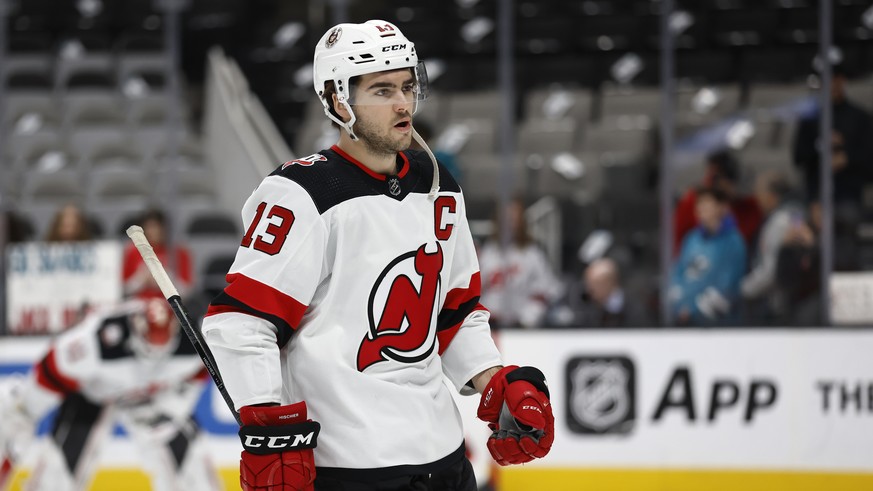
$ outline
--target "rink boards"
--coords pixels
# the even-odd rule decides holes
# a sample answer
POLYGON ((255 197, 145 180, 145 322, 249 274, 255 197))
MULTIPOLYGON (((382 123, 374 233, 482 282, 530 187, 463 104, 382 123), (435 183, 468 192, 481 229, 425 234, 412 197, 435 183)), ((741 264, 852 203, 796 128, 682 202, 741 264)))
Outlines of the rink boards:
MULTIPOLYGON (((550 456, 543 461, 501 471, 500 490, 718 490, 873 490, 873 342, 873 330, 787 330, 635 331, 569 330, 501 333, 498 341, 507 363, 540 366, 549 381, 556 419, 556 440, 550 456)), ((210 439, 210 449, 229 489, 236 489, 239 447, 235 423, 217 393, 210 389, 198 405, 197 415, 210 439)), ((136 451, 121 431, 102 449, 102 468, 92 489, 149 489, 144 476, 137 471, 136 451)), ((4 339, 0 346, 0 375, 24 369, 45 350, 45 339, 4 339)), ((470 438, 481 440, 472 445, 478 472, 487 472, 487 457, 480 448, 484 425, 470 420, 470 438)), ((475 410, 476 398, 464 398, 461 412, 470 417, 475 410)))

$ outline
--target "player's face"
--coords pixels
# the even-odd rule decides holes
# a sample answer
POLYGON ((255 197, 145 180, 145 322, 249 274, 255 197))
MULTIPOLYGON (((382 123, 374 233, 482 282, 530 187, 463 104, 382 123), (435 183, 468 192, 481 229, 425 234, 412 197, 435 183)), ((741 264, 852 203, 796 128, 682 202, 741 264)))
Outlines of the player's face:
POLYGON ((415 80, 410 70, 402 69, 365 75, 361 76, 355 89, 354 108, 357 120, 354 126, 355 133, 370 152, 379 155, 392 155, 409 147, 412 137, 412 113, 415 96, 414 89, 415 80))

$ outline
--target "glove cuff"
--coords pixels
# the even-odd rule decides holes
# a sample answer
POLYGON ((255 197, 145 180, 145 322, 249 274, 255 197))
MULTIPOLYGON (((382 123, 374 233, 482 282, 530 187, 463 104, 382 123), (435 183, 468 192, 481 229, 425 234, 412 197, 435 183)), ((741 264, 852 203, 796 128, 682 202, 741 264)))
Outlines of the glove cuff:
POLYGON ((509 372, 505 376, 507 385, 516 381, 526 381, 530 383, 538 390, 542 392, 548 397, 551 398, 544 374, 537 368, 529 366, 523 366, 509 372))
POLYGON ((293 404, 280 406, 245 406, 241 408, 239 414, 243 425, 256 425, 260 426, 283 425, 303 422, 307 420, 307 407, 305 401, 301 401, 293 404))
POLYGON ((247 425, 240 428, 239 435, 244 450, 255 455, 267 455, 285 452, 315 448, 317 444, 317 437, 320 431, 320 424, 312 421, 278 426, 269 426, 247 425))
POLYGON ((477 417, 482 420, 491 423, 498 423, 499 414, 503 404, 505 391, 507 383, 506 375, 519 367, 515 365, 510 365, 502 368, 492 376, 482 393, 477 413, 477 417))

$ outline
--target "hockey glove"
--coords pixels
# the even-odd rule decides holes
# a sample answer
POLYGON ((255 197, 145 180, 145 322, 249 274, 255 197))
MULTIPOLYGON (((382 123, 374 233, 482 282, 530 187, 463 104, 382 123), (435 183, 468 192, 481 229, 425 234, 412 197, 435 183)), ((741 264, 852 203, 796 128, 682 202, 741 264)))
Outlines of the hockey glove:
POLYGON ((507 366, 498 371, 491 379, 483 392, 477 414, 479 418, 488 423, 493 432, 487 443, 488 448, 496 462, 503 466, 528 462, 536 458, 544 457, 550 450, 554 437, 554 419, 549 398, 549 392, 544 376, 541 371, 533 367, 507 366))
POLYGON ((307 419, 306 402, 299 402, 291 405, 266 407, 247 406, 240 409, 240 415, 243 425, 240 430, 239 434, 244 450, 241 454, 240 471, 240 483, 243 491, 310 491, 314 490, 315 470, 313 450, 316 446, 320 424, 307 419))

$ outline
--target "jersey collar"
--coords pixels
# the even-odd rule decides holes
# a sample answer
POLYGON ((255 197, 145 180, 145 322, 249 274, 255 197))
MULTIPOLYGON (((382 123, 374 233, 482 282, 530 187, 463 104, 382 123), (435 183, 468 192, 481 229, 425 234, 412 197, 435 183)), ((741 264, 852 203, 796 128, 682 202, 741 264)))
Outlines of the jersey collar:
MULTIPOLYGON (((344 159, 358 167, 373 178, 382 181, 386 181, 388 177, 387 175, 380 174, 373 171, 365 165, 354 158, 343 150, 338 145, 334 145, 330 148, 344 159)), ((403 162, 400 170, 397 175, 397 177, 402 178, 406 175, 409 170, 409 163, 408 158, 404 152, 399 152, 398 154, 403 162)))

